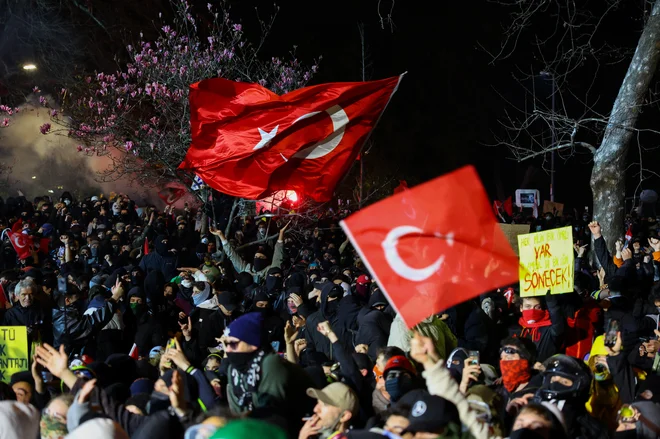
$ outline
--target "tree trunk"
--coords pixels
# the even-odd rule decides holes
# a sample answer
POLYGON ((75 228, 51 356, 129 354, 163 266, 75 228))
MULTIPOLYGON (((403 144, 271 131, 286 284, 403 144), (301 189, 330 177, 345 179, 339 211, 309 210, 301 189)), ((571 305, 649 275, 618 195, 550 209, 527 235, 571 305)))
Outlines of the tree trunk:
POLYGON ((594 165, 591 177, 591 185, 594 203, 594 219, 600 222, 603 228, 603 234, 610 249, 614 249, 614 243, 622 234, 625 212, 625 181, 626 159, 629 144, 635 134, 634 129, 639 115, 639 111, 650 86, 660 58, 660 0, 657 0, 643 30, 634 55, 613 106, 607 127, 604 133, 602 142, 594 156, 594 165))

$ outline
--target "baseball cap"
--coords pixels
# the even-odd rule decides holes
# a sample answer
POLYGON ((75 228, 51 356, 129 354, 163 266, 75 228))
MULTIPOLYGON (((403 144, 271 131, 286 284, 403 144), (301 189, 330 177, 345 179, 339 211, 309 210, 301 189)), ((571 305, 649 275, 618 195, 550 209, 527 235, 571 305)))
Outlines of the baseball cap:
POLYGON ((454 404, 439 396, 431 395, 426 390, 414 390, 404 395, 397 403, 397 405, 406 405, 412 408, 408 417, 410 424, 404 431, 414 433, 420 432, 431 433, 440 433, 451 423, 461 425, 461 423, 458 411, 454 404))
POLYGON ((336 382, 326 386, 321 390, 310 388, 307 389, 307 395, 315 399, 319 400, 328 405, 339 408, 344 411, 348 411, 355 415, 357 415, 359 411, 359 406, 358 399, 354 391, 346 385, 340 382, 336 382))
POLYGON ((406 371, 410 373, 415 376, 417 372, 415 368, 411 362, 404 356, 399 355, 393 357, 389 359, 385 366, 383 370, 383 376, 387 375, 388 371, 396 369, 401 369, 406 371))

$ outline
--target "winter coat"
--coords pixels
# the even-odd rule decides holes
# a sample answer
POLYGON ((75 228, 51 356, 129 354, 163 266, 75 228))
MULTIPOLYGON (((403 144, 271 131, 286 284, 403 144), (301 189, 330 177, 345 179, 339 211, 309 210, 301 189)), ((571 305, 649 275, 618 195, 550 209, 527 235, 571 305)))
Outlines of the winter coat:
POLYGON ((147 274, 153 271, 161 271, 167 281, 172 279, 178 275, 177 267, 178 265, 178 257, 170 252, 169 252, 167 247, 163 242, 166 237, 160 234, 156 239, 155 245, 156 251, 150 253, 142 258, 139 266, 143 272, 147 274))
MULTIPOLYGON (((553 355, 559 353, 564 340, 564 335, 567 325, 566 319, 563 314, 557 298, 547 293, 546 301, 552 325, 536 328, 539 335, 536 340, 531 331, 525 334, 525 338, 531 339, 535 344, 537 348, 537 361, 541 363, 553 355)), ((510 335, 520 337, 526 329, 517 324, 511 330, 510 335)))
POLYGON ((62 343, 69 349, 77 350, 83 347, 92 336, 102 330, 112 319, 115 313, 116 305, 114 301, 108 301, 101 307, 88 314, 82 314, 76 305, 59 307, 52 310, 53 332, 53 347, 57 349, 62 343))
POLYGON ((222 243, 224 251, 237 273, 247 272, 252 275, 255 283, 262 283, 266 278, 269 269, 276 267, 280 268, 284 256, 283 249, 283 243, 278 241, 275 245, 272 261, 270 265, 259 271, 255 271, 251 263, 245 262, 242 258, 232 247, 228 241, 223 241, 222 243))

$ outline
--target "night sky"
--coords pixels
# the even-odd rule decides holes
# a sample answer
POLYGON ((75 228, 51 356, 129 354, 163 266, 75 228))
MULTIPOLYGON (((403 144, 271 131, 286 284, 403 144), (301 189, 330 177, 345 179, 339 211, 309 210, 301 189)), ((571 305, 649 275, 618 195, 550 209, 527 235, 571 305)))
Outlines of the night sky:
MULTIPOLYGON (((359 23, 364 26, 368 58, 367 79, 375 80, 408 72, 372 137, 373 145, 364 161, 366 179, 388 184, 387 193, 403 178, 412 186, 467 164, 475 165, 492 199, 505 199, 518 188, 540 189, 543 199, 549 199, 549 155, 517 163, 506 148, 490 146, 503 131, 500 123, 509 107, 505 100, 519 107, 529 105, 522 87, 512 76, 518 70, 538 72, 544 67, 536 56, 530 41, 522 38, 512 58, 494 63, 480 45, 493 50, 500 46, 503 26, 510 21, 508 9, 497 3, 484 0, 471 1, 406 2, 395 0, 392 12, 393 30, 387 19, 393 0, 381 0, 380 13, 386 19, 383 29, 379 20, 378 0, 338 0, 322 3, 297 0, 286 0, 279 3, 280 10, 262 52, 262 57, 284 56, 297 45, 296 56, 308 66, 321 55, 320 70, 310 84, 343 81, 360 81, 362 77, 359 23)), ((119 1, 94 3, 94 11, 115 37, 110 38, 87 18, 87 25, 76 24, 76 30, 88 46, 86 70, 105 70, 117 68, 112 58, 126 59, 125 43, 135 43, 141 29, 151 38, 159 27, 158 13, 162 11, 165 18, 172 15, 162 5, 168 0, 146 0, 142 2, 119 1)), ((581 211, 592 200, 589 187, 591 156, 581 151, 567 160, 559 155, 556 162, 556 200, 581 211)), ((608 114, 627 67, 627 60, 620 63, 597 66, 586 62, 565 86, 579 91, 588 87, 599 67, 591 98, 600 114, 608 114)), ((619 46, 631 52, 639 36, 641 27, 640 1, 631 1, 604 22, 596 44, 619 46)), ((249 40, 259 41, 259 28, 255 6, 265 19, 275 8, 270 0, 230 0, 232 20, 241 22, 249 40)), ((532 85, 549 106, 552 88, 549 81, 537 78, 532 85)), ((359 166, 355 166, 338 191, 344 194, 355 186, 359 166)), ((568 97, 565 104, 573 116, 582 113, 581 102, 568 97)), ((642 122, 653 126, 660 114, 657 110, 643 112, 642 122)), ((554 19, 542 17, 535 25, 541 31, 554 26, 554 19)), ((628 173, 628 195, 632 195, 637 185, 632 168, 628 173)), ((586 0, 581 5, 596 10, 603 7, 604 1, 586 0)), ((660 156, 651 154, 644 160, 653 169, 660 156)), ((652 148, 659 144, 658 138, 643 138, 646 147, 652 148)), ((205 12, 207 0, 188 0, 205 12)), ((598 145, 599 138, 597 133, 582 139, 598 145)), ((658 184, 658 179, 650 179, 641 188, 650 188, 658 184)), ((636 148, 631 148, 630 163, 637 154, 636 148)))
MULTIPOLYGON (((491 64, 491 58, 479 45, 495 49, 502 39, 502 26, 507 23, 509 10, 498 4, 481 0, 473 2, 396 2, 392 14, 394 29, 386 22, 381 30, 376 0, 351 1, 341 0, 322 4, 297 0, 286 0, 281 6, 273 31, 265 48, 265 54, 279 54, 297 44, 297 55, 304 61, 323 55, 320 71, 312 83, 361 80, 361 53, 358 23, 363 23, 369 54, 368 79, 378 79, 408 72, 373 137, 375 145, 365 160, 365 172, 379 172, 417 184, 468 163, 476 166, 491 198, 506 198, 518 188, 539 188, 544 199, 549 199, 549 175, 542 168, 550 169, 549 154, 545 163, 543 156, 520 163, 515 162, 506 148, 487 146, 494 142, 494 133, 502 134, 500 123, 507 105, 501 97, 521 107, 526 103, 522 86, 513 79, 512 72, 519 68, 541 70, 542 66, 535 57, 528 42, 522 41, 511 59, 491 64)), ((581 211, 586 204, 591 204, 589 181, 591 169, 591 154, 579 152, 568 160, 556 157, 556 200, 581 211)), ((634 48, 640 32, 639 5, 615 13, 616 22, 604 21, 604 38, 617 38, 599 43, 617 44, 628 49, 634 48)), ((627 67, 627 62, 600 67, 595 100, 598 112, 608 113, 627 67)), ((268 3, 255 0, 241 0, 232 10, 249 28, 253 28, 254 6, 269 11, 268 3)), ((570 88, 588 87, 597 66, 587 64, 571 80, 570 88)), ((548 106, 552 89, 549 82, 539 79, 534 84, 539 96, 547 96, 548 106)), ((386 17, 392 2, 382 0, 380 14, 386 17)), ((581 112, 580 102, 568 100, 568 105, 581 112)), ((629 193, 634 191, 636 182, 630 174, 629 193)), ((649 180, 643 187, 653 187, 658 181, 649 180)), ((585 139, 598 144, 598 137, 585 139)))

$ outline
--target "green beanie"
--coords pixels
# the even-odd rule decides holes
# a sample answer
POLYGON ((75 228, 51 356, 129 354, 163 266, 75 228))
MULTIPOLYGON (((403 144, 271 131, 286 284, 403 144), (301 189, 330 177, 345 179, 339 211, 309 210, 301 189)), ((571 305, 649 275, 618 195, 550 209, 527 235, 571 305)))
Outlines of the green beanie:
POLYGON ((260 420, 252 419, 242 419, 229 422, 226 426, 217 430, 210 439, 240 439, 257 438, 280 439, 287 439, 287 435, 284 430, 277 426, 260 420))

